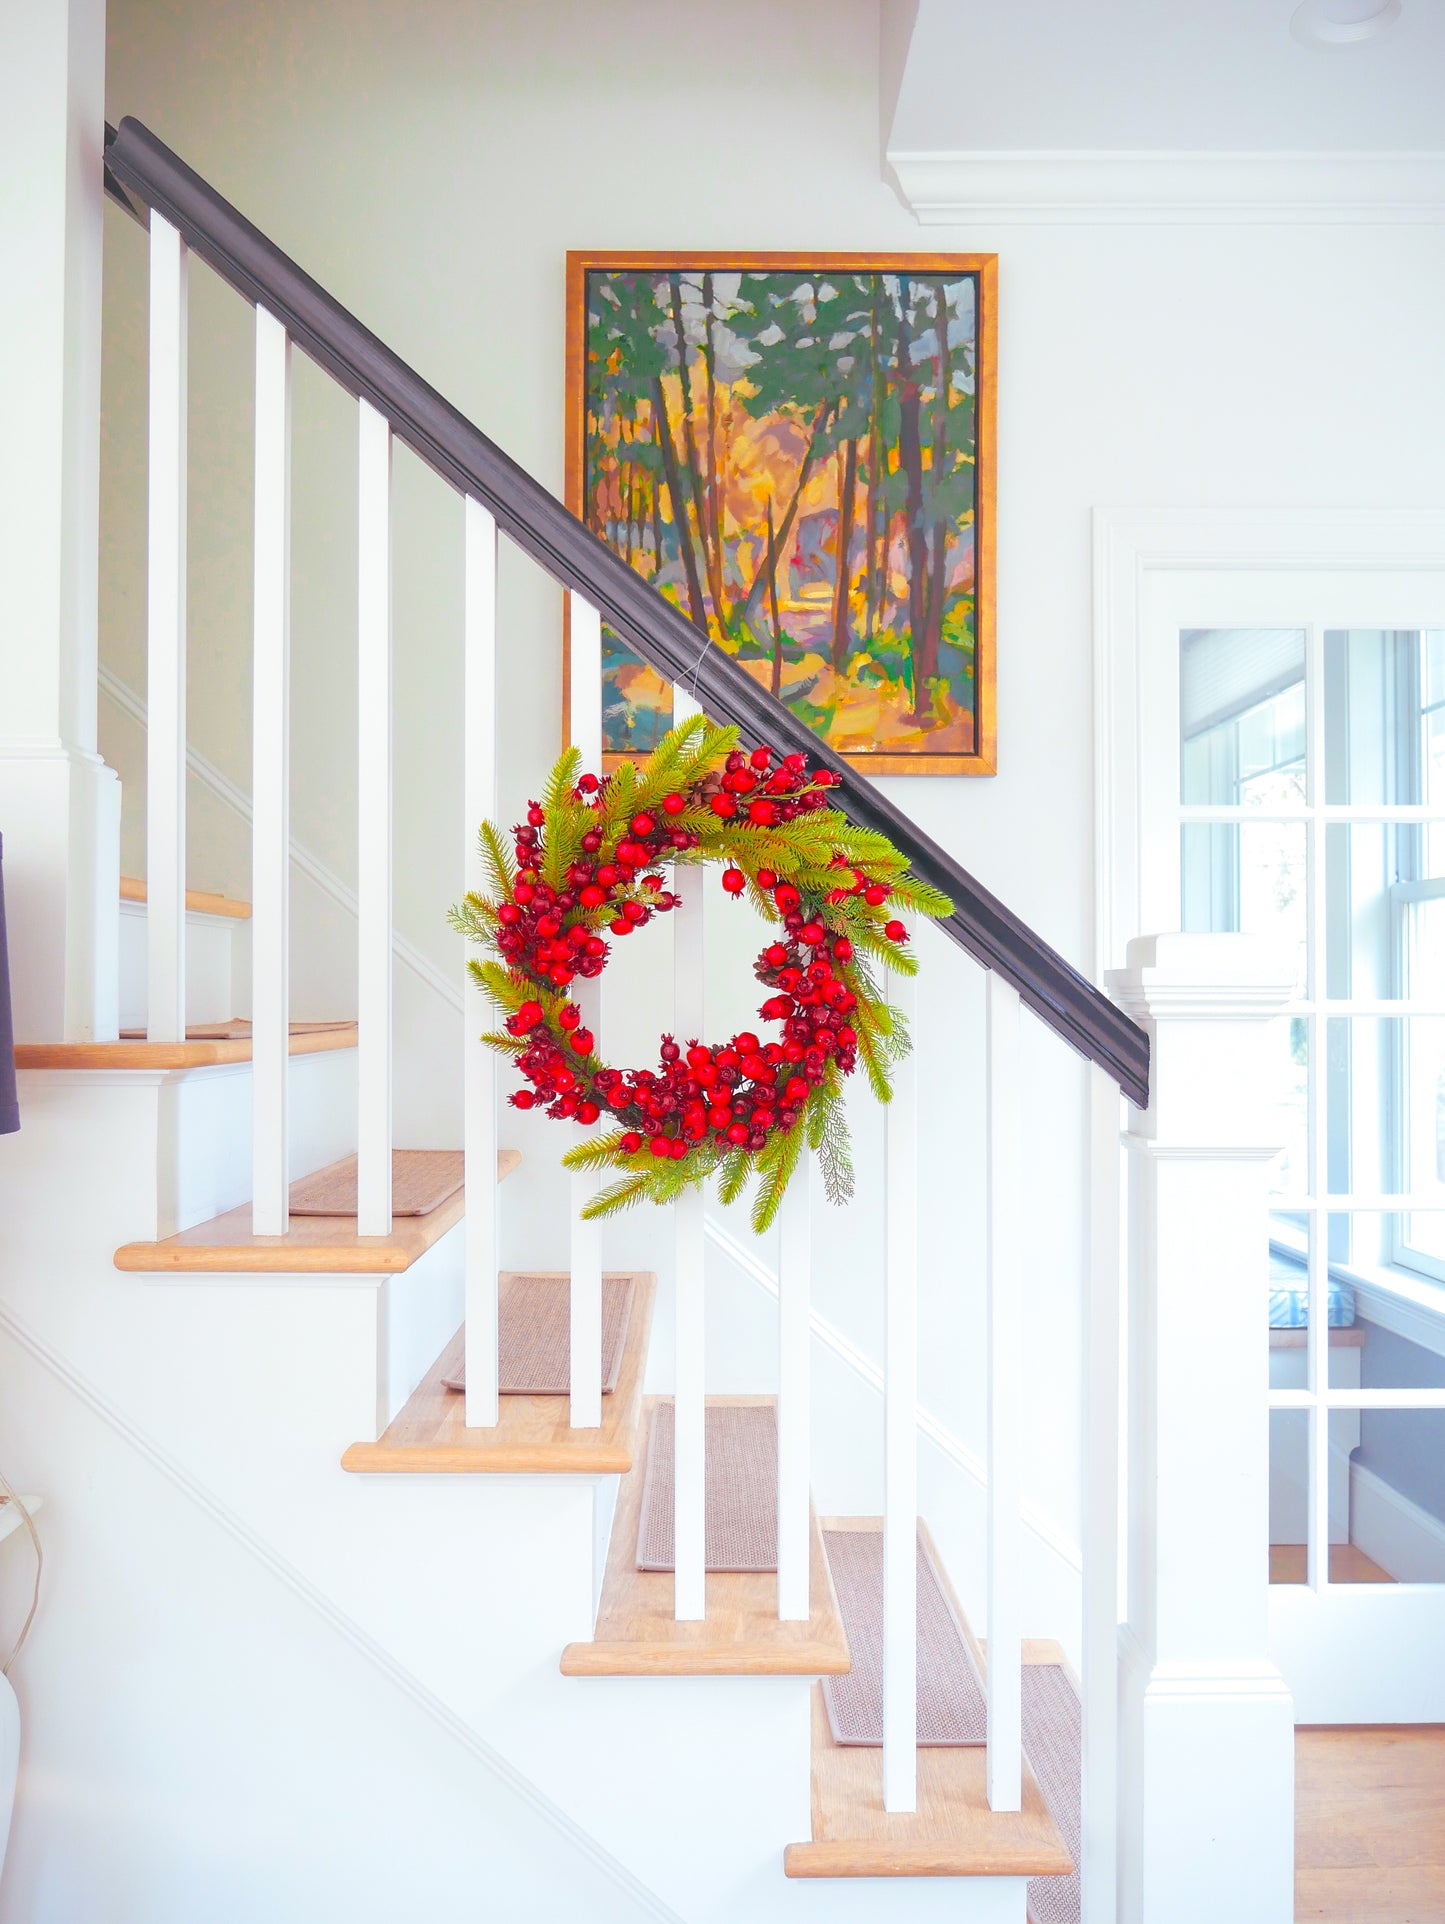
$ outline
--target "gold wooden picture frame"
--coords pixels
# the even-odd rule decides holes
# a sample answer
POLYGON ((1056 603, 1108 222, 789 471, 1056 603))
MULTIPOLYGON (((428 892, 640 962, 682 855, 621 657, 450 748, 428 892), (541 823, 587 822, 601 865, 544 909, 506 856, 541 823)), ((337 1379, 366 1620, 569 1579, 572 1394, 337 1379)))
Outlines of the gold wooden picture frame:
MULTIPOLYGON (((840 253, 683 254, 573 251, 567 254, 565 499, 570 509, 854 765, 871 774, 993 774, 996 769, 995 677, 997 256, 840 253)), ((671 688, 604 628, 605 763, 646 752, 671 721, 671 688)), ((564 646, 564 718, 568 712, 568 654, 564 646)))

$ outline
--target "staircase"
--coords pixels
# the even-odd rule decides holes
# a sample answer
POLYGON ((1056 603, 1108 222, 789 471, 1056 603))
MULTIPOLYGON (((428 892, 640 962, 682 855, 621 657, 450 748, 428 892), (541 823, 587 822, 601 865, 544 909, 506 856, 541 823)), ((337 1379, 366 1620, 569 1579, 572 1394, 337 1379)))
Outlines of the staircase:
MULTIPOLYGON (((0 1317, 17 1341, 96 1370, 118 1350, 131 1360, 121 1420, 165 1439, 154 1447, 314 1604, 609 1879, 618 1916, 928 1918, 1099 1924, 1116 1916, 1119 1127, 1121 1096, 1149 1103, 1149 1038, 912 822, 689 624, 144 127, 129 119, 107 137, 107 191, 149 231, 151 278, 150 566, 147 877, 122 888, 118 1039, 27 1043, 22 1175, 53 1193, 57 1163, 103 1170, 86 1211, 25 1233, 77 1292, 64 1310, 25 1292, 0 1317), (504 536, 569 596, 570 738, 601 767, 600 658, 604 623, 713 717, 836 772, 845 810, 889 836, 956 905, 928 966, 981 984, 981 1035, 962 1063, 983 1117, 988 1222, 966 1252, 984 1284, 969 1330, 987 1381, 987 1453, 962 1514, 934 1514, 924 1553, 979 1710, 966 1741, 919 1745, 920 1714, 962 1715, 919 1627, 919 1216, 950 1203, 920 1185, 916 1082, 947 1043, 925 1026, 884 1120, 882 1371, 843 1379, 810 1297, 812 1212, 806 1180, 789 1192, 774 1262, 742 1254, 694 1196, 675 1205, 655 1273, 579 1218, 592 1178, 571 1178, 565 1269, 527 1270, 500 1193, 520 1158, 501 1138, 496 1073, 470 995, 456 1037, 465 1062, 464 1183, 419 1214, 397 1213, 400 1176, 427 1177, 425 1152, 402 1165, 392 1135, 390 457, 400 440, 463 497, 467 762, 457 848, 475 882, 474 825, 497 812, 497 550, 504 536), (328 1023, 291 1022, 288 991, 287 449, 293 346, 355 397, 360 467, 360 753, 357 1006, 328 1023), (251 904, 187 891, 184 822, 184 354, 188 255, 256 306, 253 880, 251 904), (1021 1058, 1025 1022, 1042 1024, 1088 1063, 1093 1256, 1084 1547, 1072 1608, 1032 1621, 1021 1490, 1027 1378, 1021 1308, 1028 1209, 1021 1058), (716 1384, 703 1283, 720 1268, 750 1330, 746 1386, 716 1384), (709 1433, 721 1418, 763 1411, 772 1443, 709 1498, 709 1433), (880 1720, 871 1741, 839 1742, 825 1684, 866 1664, 880 1720), (878 1580, 847 1619, 827 1546, 876 1535, 878 1580), (771 1531, 762 1561, 717 1567, 707 1547, 729 1504, 771 1531), (354 1214, 297 1214, 293 1185, 315 1175, 354 1189, 354 1214), (671 1568, 642 1551, 662 1475, 668 1477, 671 1568), (860 1419, 881 1390, 884 1474, 860 1468, 860 1419), (517 1364, 545 1323, 550 1381, 517 1364), (605 1306, 621 1290, 627 1307, 609 1369, 605 1306)), ((696 1034, 708 913, 699 899, 679 910, 672 1027, 696 1034)))

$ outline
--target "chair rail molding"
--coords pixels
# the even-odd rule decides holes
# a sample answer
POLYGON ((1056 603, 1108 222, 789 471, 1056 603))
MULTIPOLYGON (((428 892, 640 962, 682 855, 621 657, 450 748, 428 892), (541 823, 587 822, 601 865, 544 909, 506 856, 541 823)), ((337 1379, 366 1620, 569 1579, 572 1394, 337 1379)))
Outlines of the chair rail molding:
POLYGON ((1001 224, 1324 224, 1437 224, 1445 222, 1445 151, 1290 152, 1286 151, 919 150, 889 147, 884 174, 921 225, 1001 224))

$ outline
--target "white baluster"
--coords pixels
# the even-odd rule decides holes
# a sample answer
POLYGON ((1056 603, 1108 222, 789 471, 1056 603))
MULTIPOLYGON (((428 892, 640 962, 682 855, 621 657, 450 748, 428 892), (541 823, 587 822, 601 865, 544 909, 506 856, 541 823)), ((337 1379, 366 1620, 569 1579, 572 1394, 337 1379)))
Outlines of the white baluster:
POLYGON ((187 344, 188 250, 176 229, 154 211, 150 221, 147 690, 147 1034, 152 1041, 181 1041, 185 1034, 185 908, 187 344))
POLYGON ((1019 1242, 1022 1210, 1020 1059, 1020 999, 1017 991, 996 973, 989 973, 987 995, 988 1262, 987 1267, 988 1369, 987 1640, 987 1793, 991 1809, 1012 1812, 1021 1809, 1020 1438, 1019 1410, 1022 1394, 1019 1242))
MULTIPOLYGON (((689 1189, 674 1205, 675 1263, 674 1377, 675 1493, 674 1502, 675 1620, 698 1621, 706 1617, 705 1489, 705 1238, 704 1199, 701 1190, 689 1189)), ((678 1044, 685 1050, 691 1038, 704 1036, 705 922, 702 870, 682 870, 681 905, 672 912, 674 951, 673 1026, 678 1044)), ((679 725, 700 711, 690 694, 674 687, 674 722, 679 725)))
POLYGON ((388 420, 365 400, 359 401, 358 585, 358 1234, 389 1235, 392 1225, 392 629, 391 508, 392 439, 388 420))
MULTIPOLYGON (((598 1428, 602 1419, 601 1362, 602 1328, 602 1232, 600 1223, 584 1221, 581 1213, 601 1186, 595 1172, 577 1171, 571 1176, 570 1349, 570 1423, 573 1428, 598 1428)), ((569 718, 571 743, 581 751, 584 770, 600 773, 602 754, 601 679, 601 626, 599 613, 574 592, 569 603, 569 718)), ((573 990, 585 1026, 600 1040, 601 1008, 600 980, 577 981, 573 990)))
POLYGON ((256 313, 255 495, 253 617, 252 1022, 253 1227, 259 1234, 284 1235, 288 1225, 287 1083, 289 1040, 289 708, 290 424, 291 349, 283 325, 260 306, 256 313))
POLYGON ((812 1152, 805 1143, 793 1178, 780 1209, 778 1320, 779 1350, 778 1445, 778 1613, 781 1620, 806 1621, 810 1615, 810 1428, 811 1422, 810 1343, 811 1207, 812 1152))
MULTIPOLYGON (((468 972, 464 978, 464 1108, 466 1425, 492 1428, 498 1421, 498 1308, 497 1079, 495 1054, 478 1039, 487 1019, 482 998, 468 972)), ((464 886, 467 892, 491 892, 479 845, 478 826, 497 815, 497 533, 494 517, 477 501, 467 497, 464 508, 465 577, 464 638, 464 886)))
POLYGON ((1090 1067, 1090 1242, 1084 1376, 1085 1431, 1082 1717, 1083 1770, 1081 1924, 1115 1924, 1116 1896, 1118 1627, 1120 1619, 1120 1505, 1121 1177, 1121 1099, 1117 1085, 1105 1069, 1090 1067))
MULTIPOLYGON (((894 1095, 885 1112, 885 1438, 883 1698, 883 1802, 887 1812, 907 1812, 916 1809, 917 1723, 916 1541, 917 1537, 917 1055, 913 1052, 894 1068, 894 1095)), ((912 979, 891 973, 887 978, 889 999, 914 1029, 916 1001, 912 979)))

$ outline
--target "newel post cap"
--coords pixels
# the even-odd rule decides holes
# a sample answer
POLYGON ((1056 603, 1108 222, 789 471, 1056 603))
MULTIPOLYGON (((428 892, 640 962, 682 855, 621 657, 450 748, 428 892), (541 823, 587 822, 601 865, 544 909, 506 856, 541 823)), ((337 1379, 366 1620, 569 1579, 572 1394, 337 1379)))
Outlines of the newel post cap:
POLYGON ((1133 1133, 1159 1143, 1229 1151, 1278 1147, 1273 1085, 1277 1059, 1260 1029, 1280 1016, 1295 991, 1295 963, 1287 947, 1264 938, 1236 933, 1195 934, 1174 932, 1138 937, 1129 943, 1127 967, 1108 973, 1108 990, 1121 1008, 1151 1033, 1151 1101, 1147 1112, 1134 1111, 1133 1133))

